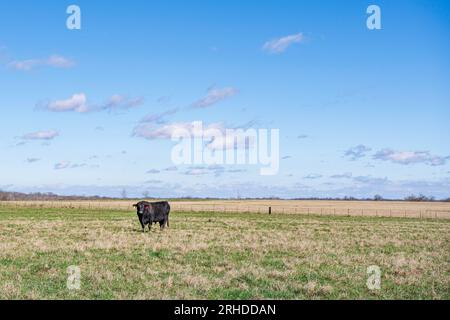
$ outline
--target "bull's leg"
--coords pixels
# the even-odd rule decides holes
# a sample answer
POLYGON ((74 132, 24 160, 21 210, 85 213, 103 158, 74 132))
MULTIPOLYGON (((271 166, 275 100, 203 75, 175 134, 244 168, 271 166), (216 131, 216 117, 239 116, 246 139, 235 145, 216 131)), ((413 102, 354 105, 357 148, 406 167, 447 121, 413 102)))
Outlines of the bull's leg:
POLYGON ((148 226, 149 231, 151 231, 152 227, 152 223, 150 222, 148 226))
POLYGON ((144 232, 145 227, 142 220, 142 215, 138 215, 138 218, 142 228, 143 232, 144 232))
POLYGON ((160 230, 164 230, 165 224, 165 220, 159 222, 160 226, 160 230))

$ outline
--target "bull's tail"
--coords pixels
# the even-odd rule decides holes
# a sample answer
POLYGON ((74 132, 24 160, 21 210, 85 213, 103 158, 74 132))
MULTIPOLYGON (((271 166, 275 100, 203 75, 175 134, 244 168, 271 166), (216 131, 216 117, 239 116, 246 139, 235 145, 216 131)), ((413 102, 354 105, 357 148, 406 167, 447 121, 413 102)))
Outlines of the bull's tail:
POLYGON ((167 215, 167 227, 169 227, 169 215, 167 215))

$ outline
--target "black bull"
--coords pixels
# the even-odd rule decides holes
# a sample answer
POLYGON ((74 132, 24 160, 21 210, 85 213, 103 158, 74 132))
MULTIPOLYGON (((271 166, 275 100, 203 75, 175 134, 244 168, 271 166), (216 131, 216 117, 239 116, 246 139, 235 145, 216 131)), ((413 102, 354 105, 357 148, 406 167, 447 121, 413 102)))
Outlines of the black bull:
POLYGON ((149 230, 151 230, 151 224, 159 222, 161 229, 164 229, 166 225, 169 227, 169 218, 170 206, 167 201, 159 202, 152 202, 142 201, 132 206, 136 207, 138 217, 144 232, 145 228, 148 223, 149 230))

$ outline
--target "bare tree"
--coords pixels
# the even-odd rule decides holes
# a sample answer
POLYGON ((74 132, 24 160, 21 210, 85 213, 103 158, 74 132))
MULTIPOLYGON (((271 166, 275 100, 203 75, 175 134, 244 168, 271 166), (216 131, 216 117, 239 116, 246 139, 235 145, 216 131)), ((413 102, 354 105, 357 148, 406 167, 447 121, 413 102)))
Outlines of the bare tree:
POLYGON ((149 191, 144 191, 142 194, 144 198, 149 198, 149 191))
POLYGON ((123 190, 122 188, 121 195, 122 199, 126 199, 127 197, 127 192, 125 188, 123 190))
POLYGON ((378 194, 374 196, 374 201, 382 201, 383 199, 384 198, 380 195, 378 194))

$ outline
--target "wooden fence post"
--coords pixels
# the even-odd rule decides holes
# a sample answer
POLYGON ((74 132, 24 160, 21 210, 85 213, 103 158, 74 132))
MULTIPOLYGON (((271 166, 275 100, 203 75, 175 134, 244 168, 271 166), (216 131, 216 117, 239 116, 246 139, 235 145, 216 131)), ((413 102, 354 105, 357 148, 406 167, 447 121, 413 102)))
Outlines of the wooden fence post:
POLYGON ((269 207, 269 215, 271 215, 272 211, 272 207, 269 207))

